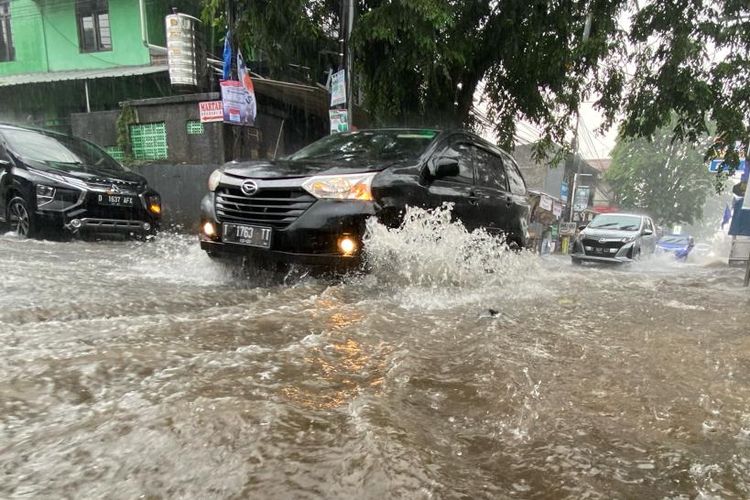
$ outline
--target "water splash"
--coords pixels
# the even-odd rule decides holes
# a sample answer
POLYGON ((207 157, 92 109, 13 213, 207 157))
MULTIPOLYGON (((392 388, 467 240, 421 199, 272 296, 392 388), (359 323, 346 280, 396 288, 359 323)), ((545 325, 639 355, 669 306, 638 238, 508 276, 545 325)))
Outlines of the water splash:
POLYGON ((405 301, 421 303, 420 297, 437 306, 469 302, 496 294, 501 290, 506 294, 522 295, 523 290, 518 285, 531 276, 539 277, 541 268, 539 261, 530 251, 511 251, 504 239, 490 234, 482 228, 471 232, 459 221, 452 219, 452 206, 446 205, 433 210, 411 207, 407 208, 402 224, 396 228, 388 228, 374 219, 368 220, 364 244, 368 266, 380 285, 389 285, 404 293, 405 301), (450 296, 450 300, 446 302, 446 295, 450 296))

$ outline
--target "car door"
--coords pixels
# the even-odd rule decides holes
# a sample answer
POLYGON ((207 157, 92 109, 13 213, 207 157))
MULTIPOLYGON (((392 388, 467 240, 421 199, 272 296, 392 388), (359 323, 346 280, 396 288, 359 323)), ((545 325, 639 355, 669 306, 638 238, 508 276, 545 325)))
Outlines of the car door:
POLYGON ((531 209, 527 194, 526 184, 518 166, 514 159, 508 154, 501 150, 501 154, 505 167, 505 171, 508 178, 512 208, 510 218, 511 229, 508 230, 516 234, 520 241, 524 243, 526 238, 531 209))
POLYGON ((479 214, 481 218, 478 224, 492 234, 510 234, 511 226, 512 199, 509 192, 508 180, 502 160, 498 155, 478 145, 473 145, 476 182, 475 192, 478 199, 479 214))
POLYGON ((657 234, 656 236, 655 228, 651 219, 646 217, 644 221, 642 232, 642 254, 644 249, 649 254, 655 252, 657 234))
POLYGON ((461 136, 448 141, 445 145, 438 147, 427 163, 433 166, 432 171, 441 159, 455 159, 458 163, 458 172, 454 175, 442 177, 432 177, 427 185, 427 206, 431 208, 437 208, 446 203, 452 204, 454 218, 459 219, 470 232, 478 226, 479 213, 477 196, 475 192, 474 179, 474 171, 472 151, 470 143, 461 136))
POLYGON ((6 217, 6 210, 8 201, 7 194, 12 181, 11 160, 5 148, 2 136, 0 134, 0 220, 5 221, 6 217))

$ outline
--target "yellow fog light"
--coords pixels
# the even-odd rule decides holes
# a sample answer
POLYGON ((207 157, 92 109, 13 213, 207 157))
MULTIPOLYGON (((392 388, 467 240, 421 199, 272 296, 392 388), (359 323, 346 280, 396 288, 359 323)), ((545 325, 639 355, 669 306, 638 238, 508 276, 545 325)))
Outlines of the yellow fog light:
POLYGON ((338 247, 341 252, 345 255, 351 255, 356 252, 358 246, 356 241, 352 238, 348 236, 343 236, 345 237, 340 238, 338 242, 338 247))
POLYGON ((217 234, 215 225, 211 222, 205 222, 205 223, 202 228, 205 235, 209 237, 213 237, 217 234))
POLYGON ((157 214, 157 215, 161 213, 161 206, 157 204, 151 204, 150 206, 149 204, 149 209, 153 214, 157 214))

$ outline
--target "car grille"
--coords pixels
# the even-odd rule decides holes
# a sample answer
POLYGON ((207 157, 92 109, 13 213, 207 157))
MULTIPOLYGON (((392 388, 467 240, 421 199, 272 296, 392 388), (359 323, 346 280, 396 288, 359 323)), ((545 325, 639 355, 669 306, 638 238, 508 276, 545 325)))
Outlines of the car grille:
POLYGON ((100 189, 109 189, 114 186, 131 190, 136 190, 142 186, 142 183, 138 181, 130 181, 117 179, 97 178, 87 179, 87 183, 90 187, 100 189))
POLYGON ((216 191, 216 214, 219 221, 259 224, 281 229, 285 228, 300 217, 317 199, 301 189, 262 189, 257 195, 250 197, 244 195, 239 188, 221 188, 216 191))
POLYGON ((586 254, 604 257, 614 257, 619 249, 623 246, 623 242, 618 240, 601 242, 598 239, 584 238, 582 242, 586 254), (591 247, 591 250, 586 249, 591 247))

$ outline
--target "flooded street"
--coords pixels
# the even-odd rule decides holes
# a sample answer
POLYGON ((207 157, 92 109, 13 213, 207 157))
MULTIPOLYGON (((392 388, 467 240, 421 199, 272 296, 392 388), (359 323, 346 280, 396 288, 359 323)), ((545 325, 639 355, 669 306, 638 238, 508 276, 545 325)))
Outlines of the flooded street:
POLYGON ((0 359, 0 498, 750 498, 750 291, 741 287, 742 271, 727 268, 722 260, 681 264, 657 258, 624 268, 573 267, 567 259, 498 252, 491 242, 474 239, 451 226, 441 228, 441 237, 425 244, 440 221, 421 221, 406 238, 375 227, 370 245, 373 272, 340 281, 303 276, 237 275, 206 258, 194 237, 164 234, 153 242, 49 242, 0 237, 0 359))

